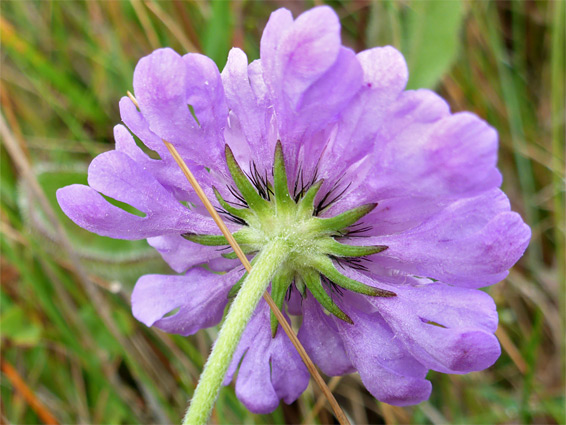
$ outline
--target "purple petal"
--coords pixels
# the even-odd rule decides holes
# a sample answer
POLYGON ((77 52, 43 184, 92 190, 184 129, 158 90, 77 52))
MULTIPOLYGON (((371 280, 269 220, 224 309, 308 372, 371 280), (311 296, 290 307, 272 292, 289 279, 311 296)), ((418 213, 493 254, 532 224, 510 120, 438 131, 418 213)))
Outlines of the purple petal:
POLYGON ((363 70, 354 52, 349 49, 342 47, 339 52, 335 62, 321 77, 302 92, 295 105, 285 106, 282 126, 279 127, 287 137, 282 140, 290 155, 297 156, 292 147, 296 149, 302 148, 298 160, 306 168, 311 164, 316 165, 326 145, 324 138, 318 143, 305 139, 303 145, 289 144, 292 139, 307 133, 310 138, 313 133, 323 129, 329 128, 332 123, 338 120, 340 113, 350 108, 350 103, 362 86, 363 70))
POLYGON ((230 289, 244 273, 235 269, 228 273, 221 275, 215 274, 200 268, 193 268, 184 275, 145 275, 138 280, 132 294, 132 310, 135 318, 148 326, 155 326, 167 332, 179 334, 186 336, 193 334, 200 329, 216 325, 221 319, 228 300, 227 296, 230 289), (164 316, 178 308, 180 310, 171 316, 164 316))
POLYGON ((169 154, 161 138, 151 131, 149 127, 149 124, 141 112, 137 108, 133 102, 129 97, 125 96, 121 98, 119 103, 120 115, 122 120, 128 129, 134 134, 150 149, 158 153, 162 159, 165 159, 169 154))
MULTIPOLYGON (((196 201, 197 197, 181 170, 177 165, 172 158, 166 156, 163 160, 149 158, 136 143, 133 137, 127 129, 122 125, 118 125, 114 127, 114 136, 116 143, 116 150, 126 154, 145 170, 150 173, 169 191, 174 193, 176 198, 182 200, 192 202, 196 201)), ((131 103, 129 99, 126 100, 131 103)))
POLYGON ((228 110, 225 103, 223 90, 219 73, 213 61, 203 55, 191 54, 182 57, 171 49, 167 48, 157 50, 139 61, 134 73, 134 88, 141 112, 149 124, 151 131, 159 137, 175 145, 180 152, 198 164, 220 170, 224 170, 223 155, 224 146, 222 132, 226 122, 228 110), (196 120, 192 115, 188 105, 194 108, 196 120))
MULTIPOLYGON (((501 177, 496 167, 497 153, 497 133, 483 121, 472 114, 466 113, 450 114, 448 104, 437 95, 427 90, 404 92, 384 110, 373 113, 378 130, 373 140, 374 147, 372 172, 366 179, 363 175, 364 185, 344 196, 334 214, 364 203, 402 197, 418 197, 431 199, 469 197, 499 186, 501 182, 501 177)), ((378 103, 371 101, 372 107, 378 107, 378 103)))
POLYGON ((329 376, 333 376, 351 373, 355 371, 349 358, 345 351, 344 344, 332 319, 324 313, 318 303, 310 293, 303 303, 303 321, 298 334, 299 339, 307 352, 316 365, 321 369, 323 373, 329 376))
MULTIPOLYGON (((201 202, 179 166, 168 151, 163 153, 163 159, 153 159, 144 153, 140 147, 138 147, 133 137, 127 129, 121 125, 117 125, 114 129, 114 134, 116 142, 116 150, 125 153, 136 162, 146 171, 151 173, 163 187, 173 194, 176 199, 200 205, 201 202)), ((185 162, 205 192, 209 199, 214 199, 214 194, 212 190, 212 186, 219 183, 214 181, 212 174, 207 171, 205 167, 196 164, 191 160, 184 158, 185 162)), ((140 125, 136 126, 136 130, 141 133, 150 133, 149 128, 144 128, 140 125)), ((135 133, 138 137, 140 133, 135 133)), ((165 148, 162 142, 161 143, 163 148, 165 148)), ((129 99, 126 100, 131 103, 129 99)))
POLYGON ((497 316, 494 303, 487 295, 477 290, 456 288, 424 279, 401 275, 372 277, 347 268, 342 271, 349 277, 371 286, 381 285, 395 292, 398 296, 389 298, 350 295, 360 301, 350 303, 346 312, 357 323, 355 319, 350 315, 352 306, 363 305, 364 300, 374 308, 362 308, 363 311, 379 313, 391 329, 394 335, 419 362, 427 368, 446 373, 465 373, 484 369, 492 365, 500 355, 500 346, 493 333, 497 326, 497 316))
POLYGON ((277 53, 279 45, 282 39, 292 26, 294 21, 291 12, 286 9, 282 8, 271 13, 270 17, 264 29, 261 40, 260 47, 261 65, 263 70, 263 74, 270 80, 280 80, 281 70, 277 65, 277 53))
POLYGON ((294 286, 293 290, 291 290, 289 298, 286 299, 286 303, 287 309, 288 314, 298 316, 303 314, 303 300, 302 296, 298 290, 294 286))
POLYGON ((411 305, 401 298, 398 292, 399 299, 392 299, 388 302, 379 302, 379 310, 393 330, 397 334, 412 354, 424 365, 428 368, 445 373, 465 373, 482 370, 494 364, 500 354, 500 347, 496 337, 491 333, 477 327, 445 328, 434 323, 429 323, 415 314, 411 305))
POLYGON ((221 252, 218 247, 212 246, 203 246, 184 239, 181 235, 167 235, 148 238, 148 243, 159 252, 172 269, 179 273, 186 271, 188 268, 220 258, 221 252))
POLYGON ((269 323, 269 309, 266 303, 262 300, 250 322, 246 328, 235 353, 224 381, 225 386, 230 382, 243 356, 236 381, 236 393, 238 397, 252 413, 271 413, 279 404, 279 399, 283 399, 288 404, 296 400, 307 387, 309 380, 309 374, 300 357, 288 338, 280 328, 274 338, 271 337, 271 331, 269 323))
POLYGON ((259 414, 266 414, 275 410, 279 404, 279 398, 271 380, 271 373, 269 361, 269 348, 270 342, 265 338, 260 338, 255 341, 254 346, 249 346, 241 363, 236 383, 236 394, 238 398, 252 413, 259 414))
POLYGON ((170 126, 182 126, 188 129, 198 130, 198 124, 190 114, 187 99, 191 84, 190 78, 186 64, 182 57, 170 48, 156 50, 139 61, 134 72, 134 89, 141 111, 155 133, 164 138, 171 139, 178 136, 170 126))
MULTIPOLYGON (((391 47, 384 47, 367 50, 358 54, 356 58, 363 70, 363 78, 361 90, 357 87, 348 88, 353 92, 359 90, 358 94, 345 108, 339 121, 337 130, 332 136, 324 151, 323 158, 319 166, 319 175, 326 179, 338 177, 357 160, 372 152, 377 131, 383 126, 383 120, 392 102, 399 96, 407 81, 408 75, 407 66, 403 57, 398 51, 391 47)), ((365 176, 358 173, 355 179, 364 180, 365 176)), ((325 100, 325 95, 320 98, 325 100)))
POLYGON ((96 234, 122 239, 140 239, 170 233, 181 233, 189 231, 204 233, 214 224, 210 218, 191 212, 181 204, 148 172, 141 167, 126 154, 116 151, 109 151, 96 157, 89 166, 88 177, 90 187, 79 185, 68 186, 57 191, 57 199, 64 212, 78 225, 96 234), (98 192, 130 205, 146 215, 142 217, 127 212, 106 201, 98 192))
POLYGON ((304 392, 308 385, 310 376, 306 367, 289 338, 285 333, 281 327, 277 332, 276 337, 272 339, 271 346, 271 360, 272 370, 271 377, 273 385, 278 397, 283 400, 286 404, 291 404, 304 392))
POLYGON ((470 196, 499 186, 502 178, 496 168, 497 154, 497 132, 471 113, 460 113, 443 117, 447 112, 445 102, 427 91, 405 92, 387 118, 387 125, 378 134, 378 143, 375 155, 377 172, 372 183, 374 192, 378 199, 402 196, 406 194, 436 196, 470 196))
POLYGON ((368 314, 354 308, 361 303, 355 301, 359 296, 348 295, 348 305, 345 301, 342 306, 353 321, 354 325, 349 324, 337 319, 334 319, 348 355, 366 387, 378 400, 390 404, 402 406, 416 404, 429 398, 432 387, 431 383, 425 379, 428 370, 410 354, 396 335, 378 313, 368 314))
POLYGON ((364 71, 364 84, 384 97, 391 100, 396 98, 406 86, 408 79, 408 69, 404 58, 400 52, 391 46, 370 48, 357 54, 358 59, 360 62, 364 71))
POLYGON ((249 157, 240 163, 246 164, 253 160, 260 169, 270 169, 273 157, 275 137, 269 137, 271 112, 265 105, 260 105, 252 87, 248 70, 248 58, 242 50, 233 47, 229 54, 227 63, 222 73, 222 79, 226 96, 227 104, 231 111, 235 115, 249 149, 246 149, 249 157))
POLYGON ((371 228, 363 234, 368 236, 383 235, 391 235, 414 228, 421 224, 453 202, 453 201, 447 198, 428 198, 424 196, 419 197, 406 196, 408 197, 391 198, 379 201, 378 205, 371 213, 364 217, 364 223, 368 223, 371 228))
POLYGON ((266 109, 270 108, 271 104, 271 100, 269 97, 269 91, 265 82, 263 75, 263 69, 262 64, 260 59, 258 59, 249 64, 248 69, 248 76, 250 85, 253 93, 259 105, 261 105, 266 109))
POLYGON ((411 305, 413 313, 426 323, 433 322, 443 327, 452 329, 467 328, 480 329, 493 334, 498 326, 498 317, 495 302, 488 294, 480 290, 456 287, 437 282, 429 282, 425 284, 409 285, 403 285, 400 294, 406 304, 411 305))
POLYGON ((267 85, 273 93, 286 93, 286 101, 296 104, 305 90, 328 70, 335 61, 341 47, 340 36, 340 24, 337 16, 331 8, 323 6, 312 9, 302 14, 293 22, 290 14, 286 9, 281 9, 273 13, 265 28, 261 42, 261 59, 267 85))
POLYGON ((261 45, 261 62, 263 69, 263 77, 268 88, 276 115, 279 134, 288 163, 288 173, 293 176, 298 168, 298 162, 310 172, 320 157, 320 152, 326 142, 325 135, 312 136, 318 132, 324 132, 329 123, 336 120, 339 113, 345 108, 361 86, 362 76, 361 66, 352 51, 341 46, 339 19, 331 8, 323 6, 315 8, 299 16, 293 23, 288 11, 278 11, 273 14, 265 29, 261 45), (313 136, 320 138, 320 142, 313 140, 313 136), (312 147, 315 152, 307 152, 312 147))
MULTIPOLYGON (((220 135, 226 123, 227 109, 222 81, 219 71, 213 60, 206 56, 194 53, 190 53, 183 56, 184 61, 191 79, 187 100, 188 104, 194 107, 196 117, 201 129, 220 135)), ((223 153, 223 145, 221 150, 223 153)))
POLYGON ((387 250, 374 257, 377 264, 397 268, 405 272, 430 277, 451 284, 467 287, 481 287, 496 283, 505 277, 509 268, 521 257, 527 246, 530 239, 530 229, 517 213, 509 212, 508 200, 503 193, 496 189, 474 198, 463 199, 455 202, 416 228, 394 235, 364 239, 364 243, 379 244, 389 246, 387 250))
MULTIPOLYGON (((275 58, 267 57, 261 59, 268 61, 274 59, 276 64, 280 68, 283 78, 276 83, 281 84, 280 90, 284 93, 292 106, 296 106, 305 90, 326 73, 335 62, 339 54, 341 47, 339 18, 329 6, 322 6, 310 10, 300 15, 280 40, 275 58)), ((267 81, 271 81, 268 76, 267 81)))
POLYGON ((143 239, 149 235, 162 233, 162 229, 156 229, 150 228, 148 232, 146 228, 148 221, 147 217, 140 217, 125 211, 109 203, 96 190, 84 185, 74 184, 57 190, 56 194, 58 202, 65 214, 77 225, 89 231, 102 236, 108 236, 120 239, 143 239))
POLYGON ((114 135, 116 151, 123 152, 140 165, 150 165, 160 162, 159 160, 153 159, 146 155, 140 147, 136 143, 132 135, 124 125, 119 124, 114 127, 114 135))

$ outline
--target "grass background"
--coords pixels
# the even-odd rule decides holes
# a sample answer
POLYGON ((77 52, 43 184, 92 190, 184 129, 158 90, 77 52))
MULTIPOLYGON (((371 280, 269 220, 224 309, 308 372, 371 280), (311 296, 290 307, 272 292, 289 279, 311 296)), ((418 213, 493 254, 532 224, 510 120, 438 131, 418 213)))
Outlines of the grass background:
MULTIPOLYGON (((213 328, 185 338, 145 328, 130 316, 129 295, 137 277, 147 272, 168 273, 166 265, 144 241, 127 242, 98 237, 76 227, 62 214, 53 197, 57 187, 86 180, 86 166, 96 154, 113 148, 112 127, 119 122, 118 99, 132 88, 133 69, 138 59, 160 46, 171 46, 179 52, 199 51, 211 56, 222 70, 230 46, 243 47, 251 59, 257 59, 260 34, 271 12, 284 2, 238 1, 1 1, 0 5, 1 67, 0 90, 2 110, 0 119, 1 269, 0 315, 2 370, 0 423, 178 423, 218 329, 213 328)), ((329 1, 342 19, 344 43, 357 50, 391 43, 406 55, 411 74, 410 87, 432 87, 448 99, 454 111, 471 110, 500 130, 500 167, 512 205, 532 227, 533 238, 527 253, 505 281, 488 290, 498 304, 501 322, 498 333, 504 352, 491 369, 463 376, 429 373, 434 386, 432 398, 419 406, 399 408, 379 403, 369 395, 355 375, 329 380, 338 400, 355 423, 564 423, 564 197, 565 1, 435 1, 329 1)), ((223 388, 211 422, 220 423, 334 423, 313 384, 293 406, 281 406, 271 415, 252 415, 237 401, 232 387, 223 388)), ((295 15, 321 2, 299 1, 284 3, 295 15)))

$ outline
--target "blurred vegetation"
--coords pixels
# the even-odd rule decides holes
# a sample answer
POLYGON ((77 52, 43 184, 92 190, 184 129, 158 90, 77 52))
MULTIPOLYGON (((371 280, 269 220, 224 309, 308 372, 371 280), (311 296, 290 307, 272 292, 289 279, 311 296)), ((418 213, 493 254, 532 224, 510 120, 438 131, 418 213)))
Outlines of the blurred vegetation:
MULTIPOLYGON (((76 227, 61 212, 53 197, 57 187, 86 180, 86 166, 95 154, 113 148, 112 127, 119 122, 118 99, 132 88, 133 69, 138 59, 160 46, 171 46, 179 52, 199 51, 212 57, 222 69, 230 46, 241 46, 252 60, 258 57, 259 37, 271 11, 285 4, 295 15, 321 2, 197 1, 1 1, 1 88, 1 274, 0 311, 2 370, 0 423, 178 423, 217 331, 211 328, 187 339, 146 328, 131 317, 128 296, 138 276, 149 271, 169 273, 167 266, 144 241, 127 242, 98 237, 76 227)), ((497 302, 501 320, 498 333, 504 352, 494 368, 464 376, 429 373, 435 387, 431 400, 416 407, 398 408, 375 402, 355 375, 329 380, 338 399, 355 423, 564 423, 564 197, 565 1, 328 1, 342 18, 344 42, 356 50, 378 45, 393 44, 405 54, 411 71, 410 87, 435 87, 456 110, 472 110, 499 130, 501 147, 499 164, 512 205, 533 228, 533 239, 527 253, 505 281, 488 289, 497 302)), ((212 419, 213 423, 334 423, 328 409, 315 404, 321 393, 312 385, 294 405, 280 407, 271 415, 253 416, 237 401, 232 386, 223 389, 212 419)))

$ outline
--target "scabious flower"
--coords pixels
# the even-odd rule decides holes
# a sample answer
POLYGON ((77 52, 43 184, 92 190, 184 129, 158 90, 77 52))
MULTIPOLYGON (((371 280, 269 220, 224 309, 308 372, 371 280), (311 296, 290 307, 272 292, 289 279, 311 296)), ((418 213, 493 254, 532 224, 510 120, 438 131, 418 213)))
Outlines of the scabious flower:
MULTIPOLYGON (((471 113, 451 113, 445 101, 429 90, 404 91, 409 73, 402 55, 392 47, 373 48, 356 54, 341 44, 339 19, 329 7, 317 7, 294 19, 287 9, 273 12, 261 38, 261 59, 250 63, 242 50, 233 48, 221 74, 211 59, 198 54, 179 55, 171 49, 159 49, 139 61, 134 73, 134 90, 140 109, 126 96, 119 102, 123 124, 115 127, 116 149, 95 157, 88 170, 88 185, 71 185, 56 193, 61 207, 76 224, 97 234, 122 239, 146 239, 179 275, 145 275, 138 280, 132 296, 133 315, 144 324, 186 336, 219 323, 229 299, 238 292, 245 272, 162 143, 163 139, 175 145, 245 251, 252 259, 274 240, 284 244, 287 254, 271 280, 270 293, 286 315, 303 316, 298 337, 322 372, 331 376, 357 372, 370 392, 381 401, 397 405, 417 404, 430 396, 431 384, 426 378, 428 370, 461 374, 490 367, 501 353, 496 337, 497 315, 493 300, 478 288, 500 282, 526 249, 531 233, 499 188, 502 179, 497 167, 497 132, 471 113), (136 216, 108 202, 105 196, 129 204, 144 214, 136 216), (149 155, 137 145, 134 135, 155 155, 149 155)), ((236 395, 251 411, 264 414, 275 409, 281 399, 291 404, 307 387, 309 376, 304 364, 262 299, 244 333, 224 381, 227 385, 236 373, 236 395)))

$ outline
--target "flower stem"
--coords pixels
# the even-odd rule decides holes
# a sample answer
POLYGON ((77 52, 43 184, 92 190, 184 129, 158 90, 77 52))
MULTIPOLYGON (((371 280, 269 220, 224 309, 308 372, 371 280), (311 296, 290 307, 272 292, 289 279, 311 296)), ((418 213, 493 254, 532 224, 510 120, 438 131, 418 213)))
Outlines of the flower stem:
POLYGON ((257 256, 252 269, 231 306, 212 351, 208 358, 187 412, 182 424, 199 425, 206 424, 216 400, 224 377, 243 333, 259 301, 276 271, 285 260, 287 255, 283 242, 275 238, 266 245, 257 256))

